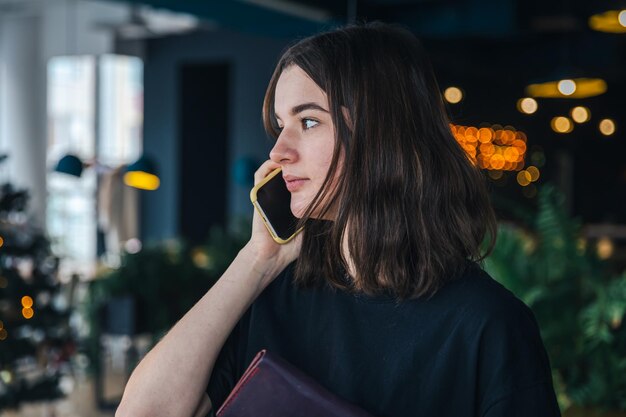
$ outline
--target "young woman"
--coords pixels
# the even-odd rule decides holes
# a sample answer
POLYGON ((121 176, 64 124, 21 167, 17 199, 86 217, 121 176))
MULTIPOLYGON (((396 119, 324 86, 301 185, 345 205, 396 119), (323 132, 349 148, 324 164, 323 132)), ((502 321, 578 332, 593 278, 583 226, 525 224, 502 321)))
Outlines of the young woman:
POLYGON ((550 366, 534 316, 525 305, 483 271, 478 263, 489 253, 495 241, 495 220, 482 175, 453 138, 435 77, 418 40, 407 31, 384 23, 344 27, 302 40, 283 53, 269 84, 263 108, 264 127, 276 141, 269 158, 254 175, 257 183, 278 166, 291 194, 291 209, 304 225, 304 232, 287 245, 276 245, 255 213, 251 238, 218 282, 169 332, 136 368, 127 386, 116 417, 204 416, 217 410, 259 349, 266 349, 285 358, 337 395, 378 417, 429 416, 560 416, 552 384, 550 366))

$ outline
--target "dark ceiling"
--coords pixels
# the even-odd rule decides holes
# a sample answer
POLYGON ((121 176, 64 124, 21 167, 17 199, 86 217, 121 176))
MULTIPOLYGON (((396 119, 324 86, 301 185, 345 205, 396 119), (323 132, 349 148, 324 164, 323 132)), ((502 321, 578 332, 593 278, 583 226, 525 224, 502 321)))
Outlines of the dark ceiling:
MULTIPOLYGON (((543 170, 544 179, 572 183, 575 188, 573 205, 575 213, 588 222, 613 221, 626 223, 626 112, 626 34, 619 35, 594 32, 587 25, 590 14, 621 7, 620 0, 353 0, 344 1, 322 0, 132 0, 132 2, 189 13, 208 19, 224 29, 261 36, 291 39, 308 35, 350 21, 381 21, 399 23, 409 28, 421 38, 434 64, 441 86, 459 85, 467 92, 464 101, 449 108, 453 121, 462 124, 496 123, 514 126, 527 132, 530 145, 544 149, 549 162, 543 170), (603 77, 609 86, 608 92, 601 96, 577 101, 576 105, 585 105, 592 109, 592 118, 612 117, 617 123, 617 134, 609 138, 600 135, 595 124, 582 125, 566 138, 551 131, 549 127, 552 116, 566 114, 574 104, 572 100, 562 99, 543 100, 539 111, 531 117, 518 113, 515 102, 524 95, 524 88, 529 82, 548 77, 563 66, 578 69, 584 76, 603 77)), ((503 190, 519 195, 513 178, 503 190)))
POLYGON ((225 27, 262 34, 291 36, 306 34, 311 31, 352 20, 379 20, 403 23, 422 35, 454 36, 472 34, 487 36, 518 35, 552 32, 587 32, 587 18, 592 13, 617 7, 621 0, 450 0, 113 0, 129 3, 140 3, 190 13, 216 21, 225 27), (292 12, 300 7, 300 13, 292 12), (320 19, 320 14, 327 17, 320 19))
MULTIPOLYGON (((308 35, 350 21, 369 21, 376 20, 399 23, 409 28, 427 43, 449 45, 443 50, 449 62, 467 63, 467 57, 479 54, 512 51, 518 62, 523 61, 524 65, 507 66, 509 71, 520 71, 533 78, 532 68, 536 68, 540 74, 545 71, 543 67, 576 66, 588 71, 600 71, 610 78, 621 78, 626 58, 624 36, 605 34, 592 31, 586 22, 591 14, 613 8, 622 0, 558 0, 291 0, 113 0, 127 3, 142 4, 193 14, 225 29, 256 35, 291 39, 308 35), (532 62, 525 57, 532 56, 532 62)), ((483 76, 491 71, 499 73, 498 65, 479 66, 465 65, 466 72, 479 72, 483 76)))

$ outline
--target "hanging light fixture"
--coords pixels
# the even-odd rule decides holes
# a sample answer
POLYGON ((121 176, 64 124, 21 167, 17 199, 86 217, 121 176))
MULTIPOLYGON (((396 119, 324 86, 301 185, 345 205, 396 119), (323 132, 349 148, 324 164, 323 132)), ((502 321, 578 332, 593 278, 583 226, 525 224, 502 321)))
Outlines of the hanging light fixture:
MULTIPOLYGON (((124 175, 124 183, 129 186, 140 189, 147 190, 155 190, 159 188, 160 184, 160 180, 158 177, 154 162, 149 158, 144 155, 136 161, 128 166, 124 175)), ((94 166, 100 170, 109 170, 112 168, 102 165, 98 161, 84 162, 74 154, 65 154, 57 163, 54 169, 55 172, 71 175, 80 178, 85 168, 94 166)))
POLYGON ((608 88, 606 81, 600 78, 592 77, 579 68, 573 66, 572 50, 577 47, 573 44, 574 40, 570 33, 563 33, 557 45, 557 50, 560 56, 554 71, 543 78, 530 83, 525 89, 526 94, 535 98, 556 98, 579 99, 597 96, 605 93, 608 88))
POLYGON ((581 71, 572 68, 562 67, 556 71, 550 76, 530 84, 525 89, 526 94, 532 97, 539 98, 558 98, 581 99, 600 95, 605 93, 608 88, 606 81, 600 78, 590 77, 584 77, 581 71))
POLYGON ((77 177, 81 177, 83 171, 84 165, 82 161, 76 156, 72 154, 67 154, 60 159, 55 167, 54 171, 70 175, 77 177))
POLYGON ((626 33, 626 6, 621 9, 614 10, 610 10, 590 16, 588 23, 590 28, 594 30, 609 33, 626 33))
POLYGON ((126 185, 136 188, 146 190, 155 190, 159 188, 160 184, 160 179, 158 178, 156 168, 154 162, 147 156, 143 155, 135 162, 129 165, 124 176, 124 181, 126 185))

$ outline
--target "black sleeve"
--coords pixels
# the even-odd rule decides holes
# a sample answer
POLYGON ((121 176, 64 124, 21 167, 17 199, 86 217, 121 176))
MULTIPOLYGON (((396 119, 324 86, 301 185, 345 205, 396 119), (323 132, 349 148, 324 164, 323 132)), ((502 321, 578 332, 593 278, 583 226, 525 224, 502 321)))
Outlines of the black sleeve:
POLYGON ((553 384, 546 382, 522 389, 519 389, 507 396, 500 399, 490 405, 483 415, 483 417, 534 417, 536 416, 541 417, 546 416, 555 417, 561 415, 555 397, 552 385, 553 384))
POLYGON ((541 338, 538 325, 532 311, 518 299, 513 299, 506 307, 488 319, 482 329, 480 336, 478 374, 478 391, 480 407, 479 415, 483 417, 558 417, 560 413, 553 386, 549 359, 541 338))
POLYGON ((228 396, 243 373, 242 363, 246 340, 247 328, 249 320, 249 312, 248 310, 236 325, 227 339, 219 354, 210 377, 206 391, 212 403, 212 409, 207 417, 213 416, 228 396))

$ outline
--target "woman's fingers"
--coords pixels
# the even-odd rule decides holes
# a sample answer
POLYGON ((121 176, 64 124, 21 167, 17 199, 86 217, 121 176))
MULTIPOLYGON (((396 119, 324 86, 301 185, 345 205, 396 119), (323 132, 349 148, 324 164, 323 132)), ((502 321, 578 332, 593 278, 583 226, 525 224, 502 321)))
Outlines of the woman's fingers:
MULTIPOLYGON (((258 253, 268 260, 274 258, 279 260, 283 267, 297 258, 299 254, 301 245, 301 235, 296 236, 293 240, 286 244, 281 245, 274 241, 265 226, 258 211, 255 208, 253 216, 252 234, 250 242, 258 253)), ((258 184, 274 170, 281 167, 281 165, 268 159, 257 169, 254 175, 254 181, 256 186, 258 184)))
POLYGON ((255 185, 261 181, 274 170, 281 167, 281 165, 271 160, 267 160, 258 168, 254 175, 254 181, 255 185))

